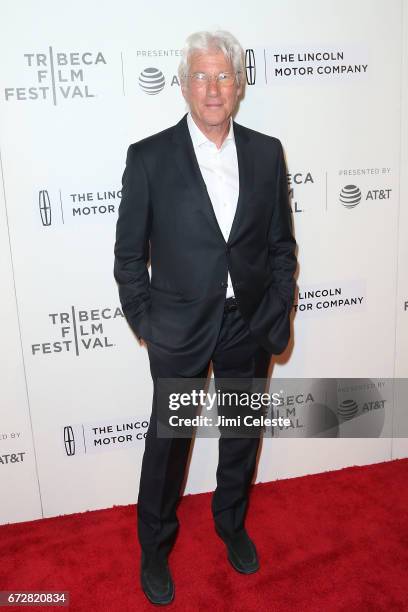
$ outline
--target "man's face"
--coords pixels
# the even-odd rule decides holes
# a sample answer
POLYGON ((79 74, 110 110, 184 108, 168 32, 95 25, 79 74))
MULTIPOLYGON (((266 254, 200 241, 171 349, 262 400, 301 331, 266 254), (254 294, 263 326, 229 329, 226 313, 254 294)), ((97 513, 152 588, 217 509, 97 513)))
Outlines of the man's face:
MULTIPOLYGON (((222 127, 226 125, 237 103, 241 90, 234 78, 232 85, 222 87, 216 79, 212 78, 209 82, 199 83, 187 77, 182 89, 183 95, 189 105, 191 114, 199 128, 203 131, 215 126, 222 127)), ((212 51, 208 52, 194 52, 190 59, 190 66, 189 75, 199 72, 217 76, 221 72, 235 73, 232 64, 221 51, 212 51)))

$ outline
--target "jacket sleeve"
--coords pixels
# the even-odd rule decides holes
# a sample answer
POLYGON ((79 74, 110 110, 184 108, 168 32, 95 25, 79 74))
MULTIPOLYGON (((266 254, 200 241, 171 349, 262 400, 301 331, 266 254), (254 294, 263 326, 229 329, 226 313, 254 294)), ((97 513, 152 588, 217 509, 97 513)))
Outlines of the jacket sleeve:
POLYGON ((270 269, 272 277, 272 285, 287 305, 291 308, 293 304, 296 284, 294 278, 297 262, 295 253, 296 249, 296 242, 293 233, 292 221, 289 200, 286 165, 282 145, 278 140, 279 145, 276 176, 276 196, 268 234, 269 255, 270 269))
POLYGON ((149 240, 151 221, 151 216, 148 179, 140 153, 137 149, 137 145, 131 145, 128 149, 125 169, 122 178, 122 195, 116 229, 116 238, 114 250, 115 259, 114 264, 114 276, 118 284, 119 295, 124 315, 133 331, 140 337, 140 327, 144 316, 149 307, 150 297, 149 289, 150 281, 147 265, 149 258, 149 240))

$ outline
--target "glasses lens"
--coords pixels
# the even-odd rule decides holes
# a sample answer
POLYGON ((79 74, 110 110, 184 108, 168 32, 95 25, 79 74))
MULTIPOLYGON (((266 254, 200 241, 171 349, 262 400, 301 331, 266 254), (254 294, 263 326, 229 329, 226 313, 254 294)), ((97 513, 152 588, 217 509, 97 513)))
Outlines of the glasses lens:
POLYGON ((233 84, 234 80, 234 73, 223 72, 216 75, 210 75, 206 73, 201 72, 197 72, 190 75, 192 82, 198 85, 203 85, 208 83, 214 79, 221 86, 229 86, 233 84))

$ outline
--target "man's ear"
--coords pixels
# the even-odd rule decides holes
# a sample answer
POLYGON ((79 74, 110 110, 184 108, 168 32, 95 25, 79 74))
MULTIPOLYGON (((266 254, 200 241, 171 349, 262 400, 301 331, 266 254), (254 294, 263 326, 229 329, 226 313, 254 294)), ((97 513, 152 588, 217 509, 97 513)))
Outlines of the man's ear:
POLYGON ((188 101, 187 98, 187 90, 185 81, 181 81, 181 91, 183 96, 186 101, 188 101))

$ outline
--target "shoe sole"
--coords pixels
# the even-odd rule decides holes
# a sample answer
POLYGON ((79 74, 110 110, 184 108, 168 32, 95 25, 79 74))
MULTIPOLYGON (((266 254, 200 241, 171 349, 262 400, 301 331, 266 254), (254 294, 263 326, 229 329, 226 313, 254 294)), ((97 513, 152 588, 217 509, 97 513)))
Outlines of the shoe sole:
POLYGON ((245 570, 237 566, 229 555, 228 554, 228 559, 233 568, 239 573, 247 575, 255 573, 259 570, 260 567, 259 564, 252 569, 245 570))
POLYGON ((149 589, 144 587, 146 586, 143 580, 141 580, 141 584, 142 590, 144 594, 149 601, 151 603, 155 605, 162 606, 170 604, 174 599, 175 593, 174 583, 173 585, 173 589, 170 597, 167 599, 160 601, 156 600, 149 595, 149 589))
POLYGON ((151 598, 147 592, 143 589, 143 592, 151 604, 158 606, 162 606, 170 604, 174 599, 174 594, 175 596, 174 590, 172 593, 171 598, 167 599, 169 600, 159 601, 155 600, 151 598))

